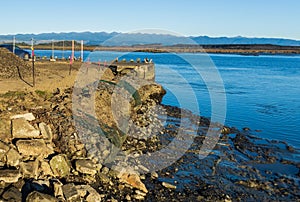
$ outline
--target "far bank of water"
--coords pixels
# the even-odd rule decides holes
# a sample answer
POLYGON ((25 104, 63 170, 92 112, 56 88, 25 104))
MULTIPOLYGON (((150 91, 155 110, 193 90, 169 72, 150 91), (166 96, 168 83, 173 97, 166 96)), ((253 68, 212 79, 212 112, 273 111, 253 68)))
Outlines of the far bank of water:
MULTIPOLYGON (((227 109, 226 124, 230 126, 234 126, 240 129, 244 127, 249 127, 256 135, 264 138, 281 140, 300 148, 299 130, 298 125, 300 121, 300 56, 280 56, 276 55, 268 56, 250 56, 210 54, 209 56, 219 71, 224 83, 227 101, 227 109), (261 130, 261 132, 256 132, 253 130, 261 130)), ((170 69, 180 73, 193 89, 198 100, 198 103, 191 103, 187 97, 182 105, 195 112, 198 106, 202 116, 211 117, 211 102, 208 89, 202 78, 196 75, 191 65, 180 57, 188 57, 194 61, 200 67, 204 67, 203 60, 203 54, 181 54, 163 53, 159 54, 147 53, 131 53, 109 52, 96 52, 90 55, 90 52, 84 52, 84 58, 88 58, 92 61, 101 61, 113 59, 117 57, 120 59, 152 58, 156 65, 156 81, 164 86, 168 92, 162 103, 171 105, 180 106, 178 99, 186 96, 183 81, 175 77, 170 77, 170 69)), ((66 58, 72 53, 69 51, 55 51, 55 55, 60 58, 63 54, 66 58)), ((49 56, 52 54, 51 50, 36 51, 36 54, 42 56, 49 56)), ((80 51, 75 52, 76 57, 80 57, 80 51)))

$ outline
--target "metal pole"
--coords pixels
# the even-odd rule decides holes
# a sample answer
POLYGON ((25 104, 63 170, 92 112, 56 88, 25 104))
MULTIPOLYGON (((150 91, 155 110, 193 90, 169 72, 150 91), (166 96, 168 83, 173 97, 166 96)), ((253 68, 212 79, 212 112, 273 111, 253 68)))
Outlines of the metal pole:
POLYGON ((74 59, 74 53, 75 43, 73 39, 72 42, 72 63, 74 59))
POLYGON ((15 35, 13 38, 13 52, 15 55, 15 41, 16 43, 15 39, 15 35))
POLYGON ((63 48, 62 55, 62 59, 64 59, 64 40, 63 42, 63 48))
POLYGON ((69 71, 69 75, 71 75, 73 61, 74 55, 74 40, 72 40, 72 52, 70 60, 70 66, 69 71))
POLYGON ((34 60, 34 56, 35 58, 34 53, 34 48, 33 44, 34 46, 34 41, 32 37, 32 42, 31 46, 32 52, 32 67, 33 81, 33 87, 35 87, 35 73, 34 60))
POLYGON ((52 40, 52 59, 54 59, 54 40, 52 40))
POLYGON ((83 40, 81 40, 81 62, 83 62, 83 40))

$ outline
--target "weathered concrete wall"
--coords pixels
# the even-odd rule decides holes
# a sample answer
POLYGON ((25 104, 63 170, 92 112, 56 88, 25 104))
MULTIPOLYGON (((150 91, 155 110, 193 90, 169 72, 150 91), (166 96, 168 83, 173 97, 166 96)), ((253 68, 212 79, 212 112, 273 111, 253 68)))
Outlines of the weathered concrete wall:
POLYGON ((123 76, 124 75, 132 76, 132 77, 150 81, 155 81, 155 64, 150 60, 151 61, 145 59, 144 62, 140 62, 142 61, 137 62, 132 60, 127 62, 125 61, 114 61, 110 63, 103 62, 99 63, 92 63, 98 70, 100 67, 109 68, 110 68, 114 74, 115 75, 123 76))
POLYGON ((151 81, 154 81, 155 79, 155 65, 152 63, 134 63, 132 64, 129 63, 125 64, 113 64, 116 65, 116 70, 119 74, 124 75, 128 75, 151 81))
POLYGON ((155 79, 155 68, 154 64, 144 64, 146 65, 141 65, 136 67, 134 70, 136 73, 136 75, 137 77, 142 79, 154 81, 155 79))

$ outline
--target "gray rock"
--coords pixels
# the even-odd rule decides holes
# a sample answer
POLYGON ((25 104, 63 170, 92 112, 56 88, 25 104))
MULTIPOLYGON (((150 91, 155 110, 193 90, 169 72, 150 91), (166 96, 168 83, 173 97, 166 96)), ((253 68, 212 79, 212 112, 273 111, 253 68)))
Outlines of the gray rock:
POLYGON ((20 154, 21 154, 24 156, 35 156, 33 157, 41 156, 45 158, 54 153, 53 148, 50 148, 52 147, 46 145, 45 141, 40 139, 36 139, 32 140, 18 140, 16 144, 17 147, 20 154))
POLYGON ((36 119, 35 118, 33 114, 31 113, 27 113, 25 114, 21 114, 15 115, 10 117, 10 119, 18 119, 22 118, 28 121, 32 121, 36 119))
POLYGON ((38 175, 38 168, 39 164, 38 161, 30 161, 26 162, 21 162, 20 165, 20 169, 22 173, 24 178, 32 178, 37 179, 38 175))
POLYGON ((6 144, 0 141, 0 166, 4 166, 5 165, 7 160, 6 155, 6 154, 9 150, 9 146, 6 144))
POLYGON ((151 178, 153 179, 157 179, 159 177, 157 171, 156 173, 155 171, 151 173, 151 178))
POLYGON ((84 159, 78 159, 80 160, 76 160, 75 166, 76 164, 76 170, 84 174, 95 175, 97 172, 97 168, 96 164, 91 161, 92 160, 84 159))
POLYGON ((81 198, 82 198, 86 197, 84 201, 89 202, 100 202, 101 200, 101 195, 93 188, 89 185, 77 185, 76 188, 78 193, 81 198))
POLYGON ((43 139, 48 143, 52 142, 53 136, 53 134, 51 128, 46 124, 42 122, 42 123, 39 124, 39 128, 41 132, 42 136, 43 139))
POLYGON ((105 167, 102 168, 102 173, 104 174, 108 174, 109 172, 109 168, 105 167))
POLYGON ((131 199, 130 195, 126 195, 125 199, 128 201, 131 201, 131 199))
POLYGON ((101 201, 101 197, 100 195, 95 189, 88 185, 85 185, 85 187, 88 193, 88 197, 87 195, 86 200, 88 202, 99 202, 101 201))
POLYGON ((7 143, 11 141, 11 121, 0 119, 0 140, 3 142, 7 143))
POLYGON ((149 172, 149 169, 142 165, 138 165, 138 167, 142 170, 147 173, 149 172))
POLYGON ((86 185, 76 185, 76 188, 80 198, 84 198, 87 194, 87 192, 86 185))
POLYGON ((100 172, 99 171, 98 176, 99 178, 102 183, 107 184, 111 181, 109 177, 107 175, 100 172))
POLYGON ((139 190, 135 190, 136 194, 139 195, 144 196, 145 198, 146 195, 147 194, 139 190))
POLYGON ((132 197, 138 200, 144 200, 145 199, 144 196, 140 195, 135 195, 132 197))
POLYGON ((13 119, 12 122, 12 136, 14 139, 17 138, 37 138, 41 135, 40 134, 39 130, 35 129, 28 121, 23 118, 18 118, 20 119, 13 119))
POLYGON ((14 187, 10 187, 2 196, 4 200, 5 199, 7 201, 22 201, 22 194, 18 189, 14 187))
POLYGON ((123 168, 120 172, 118 176, 120 182, 126 183, 127 184, 146 193, 148 193, 148 191, 144 183, 143 184, 138 173, 136 173, 130 168, 123 168))
POLYGON ((50 166, 52 170, 54 175, 58 177, 64 177, 69 175, 70 173, 71 168, 66 156, 61 154, 53 157, 50 161, 50 166))
POLYGON ((18 181, 21 176, 20 172, 17 170, 13 170, 8 169, 4 170, 0 170, 0 181, 2 181, 6 183, 14 183, 18 182, 18 181))
POLYGON ((20 191, 21 191, 26 182, 25 181, 24 179, 19 179, 18 182, 13 184, 14 187, 16 188, 20 191))
POLYGON ((54 176, 54 175, 50 166, 49 162, 42 160, 44 161, 40 161, 40 173, 44 176, 54 176))
POLYGON ((58 200, 54 197, 46 194, 40 193, 36 191, 33 191, 35 192, 31 192, 28 196, 27 195, 26 202, 58 202, 58 200))
POLYGON ((1 153, 5 153, 9 150, 9 146, 5 143, 4 144, 1 140, 0 143, 0 155, 1 153))
POLYGON ((17 167, 20 163, 21 156, 19 154, 15 149, 11 148, 7 153, 6 155, 7 159, 7 165, 14 167, 17 167))
POLYGON ((53 181, 54 195, 55 197, 62 200, 62 201, 66 200, 64 199, 63 188, 62 190, 63 185, 60 181, 56 179, 56 180, 53 181))
POLYGON ((162 182, 162 185, 167 188, 170 189, 176 189, 176 186, 166 182, 162 182))
POLYGON ((79 194, 77 190, 75 185, 72 183, 68 184, 62 186, 64 187, 62 187, 64 195, 67 201, 78 201, 79 197, 79 194))

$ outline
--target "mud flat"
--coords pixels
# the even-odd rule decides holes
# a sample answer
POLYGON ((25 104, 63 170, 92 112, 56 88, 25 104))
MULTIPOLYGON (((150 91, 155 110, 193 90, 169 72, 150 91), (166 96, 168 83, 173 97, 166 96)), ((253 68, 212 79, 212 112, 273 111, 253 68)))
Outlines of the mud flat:
MULTIPOLYGON (((64 63, 41 63, 40 74, 43 79, 38 82, 36 87, 20 90, 11 88, 0 94, 0 201, 35 201, 39 200, 52 201, 192 201, 295 201, 299 200, 300 171, 300 151, 282 142, 262 139, 253 135, 250 130, 241 131, 214 123, 207 118, 198 116, 187 110, 161 104, 165 91, 159 84, 149 81, 127 80, 120 85, 120 81, 124 78, 114 74, 111 70, 92 65, 88 68, 74 69, 73 76, 68 76, 68 66, 64 63), (220 139, 208 157, 202 159, 199 153, 205 141, 209 143, 213 139, 207 139, 206 134, 210 129, 220 139), (131 125, 121 131, 117 121, 130 115, 131 125), (167 167, 152 167, 170 159, 177 154, 183 154, 167 167), (144 87, 129 95, 131 102, 127 102, 128 94, 117 93, 126 88, 128 93, 137 84, 144 87), (168 155, 153 155, 165 148, 169 149, 168 155), (58 79, 62 77, 68 78, 69 82, 62 86, 58 79), (190 137, 191 141, 186 150, 181 150, 190 137), (151 161, 143 161, 143 155, 151 156, 151 161), (88 78, 99 78, 91 82, 84 82, 88 78), (86 111, 74 108, 76 103, 86 111), (95 108, 95 117, 88 109, 95 108), (120 104, 113 107, 110 100, 120 104), (179 147, 171 147, 174 140, 179 147), (177 139, 179 132, 184 135, 177 139), (82 72, 82 77, 74 74, 82 72), (47 80, 46 76, 54 77, 47 80), (123 110, 126 104, 128 110, 123 110), (100 133, 98 126, 102 129, 100 133)), ((1 85, 8 80, 1 80, 1 85)))

